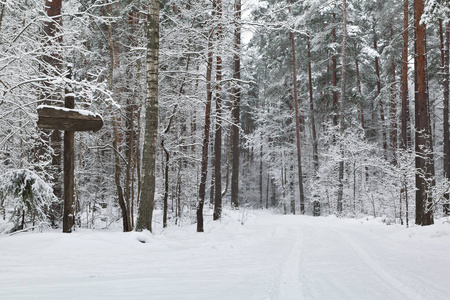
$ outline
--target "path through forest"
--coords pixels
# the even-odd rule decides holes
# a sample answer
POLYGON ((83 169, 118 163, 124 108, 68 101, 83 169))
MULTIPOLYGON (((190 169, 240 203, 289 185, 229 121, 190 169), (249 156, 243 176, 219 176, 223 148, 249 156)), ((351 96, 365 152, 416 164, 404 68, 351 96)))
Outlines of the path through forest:
POLYGON ((102 231, 80 231, 70 234, 52 232, 19 234, 12 236, 0 236, 0 299, 228 299, 232 300, 265 299, 447 299, 450 292, 450 224, 446 223, 424 228, 418 227, 408 229, 398 225, 387 226, 378 219, 349 220, 332 217, 318 217, 274 215, 268 212, 225 212, 221 222, 207 221, 204 234, 195 233, 195 225, 155 229, 155 234, 102 231))

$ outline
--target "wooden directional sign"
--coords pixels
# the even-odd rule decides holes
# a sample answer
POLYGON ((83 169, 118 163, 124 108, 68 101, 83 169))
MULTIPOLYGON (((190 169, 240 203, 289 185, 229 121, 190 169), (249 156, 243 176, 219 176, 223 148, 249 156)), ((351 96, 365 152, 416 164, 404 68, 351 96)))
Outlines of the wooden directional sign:
POLYGON ((75 164, 74 141, 74 135, 75 131, 97 131, 101 129, 103 125, 103 121, 100 115, 83 110, 78 110, 74 109, 75 103, 73 93, 67 92, 65 99, 65 107, 58 107, 46 105, 40 105, 38 108, 38 114, 39 118, 37 124, 42 129, 64 130, 64 200, 63 223, 63 232, 70 233, 74 224, 74 172, 75 164))
POLYGON ((97 131, 101 129, 103 125, 103 121, 100 115, 87 111, 68 108, 45 105, 40 105, 38 108, 38 116, 39 118, 37 123, 38 127, 45 129, 53 129, 67 131, 97 131))

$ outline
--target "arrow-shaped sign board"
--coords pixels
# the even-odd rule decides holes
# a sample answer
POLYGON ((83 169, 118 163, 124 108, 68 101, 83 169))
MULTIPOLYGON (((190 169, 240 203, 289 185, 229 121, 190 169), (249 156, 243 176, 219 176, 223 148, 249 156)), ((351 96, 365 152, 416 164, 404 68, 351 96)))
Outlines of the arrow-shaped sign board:
POLYGON ((40 105, 37 109, 39 118, 37 123, 38 127, 45 129, 53 129, 67 131, 97 131, 101 129, 103 125, 103 118, 98 114, 90 112, 90 111, 75 109, 45 105, 40 105))

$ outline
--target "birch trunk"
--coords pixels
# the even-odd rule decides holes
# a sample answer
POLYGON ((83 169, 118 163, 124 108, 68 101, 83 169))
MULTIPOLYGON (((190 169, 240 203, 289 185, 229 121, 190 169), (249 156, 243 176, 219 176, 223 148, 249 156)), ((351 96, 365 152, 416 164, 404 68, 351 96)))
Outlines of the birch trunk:
POLYGON ((149 0, 148 4, 147 25, 146 31, 147 35, 147 65, 146 94, 145 104, 146 116, 143 151, 142 164, 143 177, 142 180, 142 195, 139 207, 139 215, 136 224, 136 229, 141 231, 146 229, 152 231, 152 222, 155 191, 155 170, 156 146, 158 123, 158 67, 159 45, 159 16, 160 2, 155 0, 149 0))

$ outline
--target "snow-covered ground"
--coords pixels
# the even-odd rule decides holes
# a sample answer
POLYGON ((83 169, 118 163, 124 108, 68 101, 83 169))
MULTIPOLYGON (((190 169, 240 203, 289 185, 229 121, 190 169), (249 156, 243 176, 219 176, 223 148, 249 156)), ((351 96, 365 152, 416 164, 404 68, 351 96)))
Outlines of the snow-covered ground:
POLYGON ((435 226, 406 228, 398 225, 387 226, 378 219, 349 220, 332 217, 319 217, 274 215, 266 211, 242 211, 238 213, 226 211, 221 222, 206 221, 206 233, 195 233, 195 226, 171 227, 165 230, 156 228, 154 234, 93 231, 80 231, 70 234, 53 232, 16 234, 0 236, 0 299, 197 299, 230 299, 234 300, 265 299, 450 299, 450 224, 438 219, 435 226))

